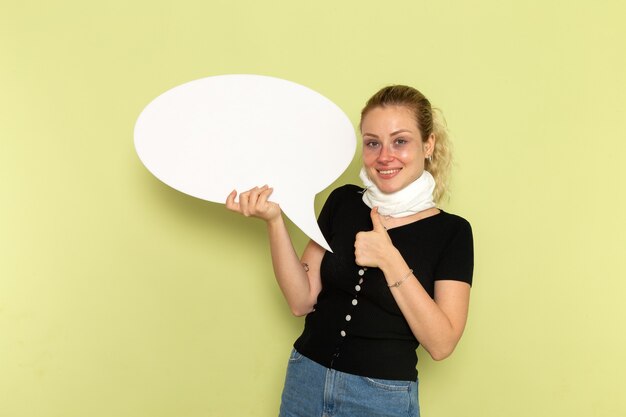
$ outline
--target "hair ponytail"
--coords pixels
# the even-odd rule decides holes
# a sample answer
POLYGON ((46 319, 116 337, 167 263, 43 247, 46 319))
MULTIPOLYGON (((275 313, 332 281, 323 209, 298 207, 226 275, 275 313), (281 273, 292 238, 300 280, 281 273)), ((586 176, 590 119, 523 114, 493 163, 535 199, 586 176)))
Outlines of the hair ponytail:
POLYGON ((445 119, 441 111, 437 108, 432 108, 432 132, 435 138, 435 149, 433 154, 431 160, 426 160, 425 169, 431 173, 435 179, 436 185, 433 195, 434 200, 438 202, 449 195, 449 180, 452 164, 452 155, 451 144, 445 119))

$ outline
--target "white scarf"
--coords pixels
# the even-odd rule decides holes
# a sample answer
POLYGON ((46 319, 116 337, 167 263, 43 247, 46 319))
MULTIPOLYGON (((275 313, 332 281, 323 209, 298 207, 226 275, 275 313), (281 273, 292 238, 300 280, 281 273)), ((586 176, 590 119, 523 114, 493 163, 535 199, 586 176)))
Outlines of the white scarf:
POLYGON ((405 217, 436 206, 433 200, 433 193, 435 186, 435 181, 432 175, 428 171, 424 170, 422 175, 413 182, 402 189, 393 193, 388 194, 381 192, 378 188, 369 178, 364 167, 360 172, 360 177, 366 187, 362 197, 364 203, 370 208, 377 207, 380 214, 393 217, 405 217))

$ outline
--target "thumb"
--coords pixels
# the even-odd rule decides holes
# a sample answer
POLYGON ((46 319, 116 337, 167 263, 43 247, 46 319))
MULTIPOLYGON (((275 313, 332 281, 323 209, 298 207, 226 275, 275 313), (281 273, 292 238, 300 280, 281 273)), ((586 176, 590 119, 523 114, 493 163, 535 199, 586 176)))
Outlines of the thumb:
POLYGON ((374 207, 371 211, 370 213, 373 226, 373 230, 377 232, 385 231, 386 233, 386 229, 383 224, 380 218, 378 211, 378 207, 374 207))

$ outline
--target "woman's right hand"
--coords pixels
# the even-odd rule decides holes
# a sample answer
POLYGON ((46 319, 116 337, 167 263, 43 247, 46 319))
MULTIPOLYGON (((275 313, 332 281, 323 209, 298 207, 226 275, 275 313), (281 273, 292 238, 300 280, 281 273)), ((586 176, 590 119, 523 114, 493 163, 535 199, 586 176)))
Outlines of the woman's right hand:
POLYGON ((269 223, 281 218, 281 210, 278 204, 267 200, 274 190, 266 185, 262 187, 256 187, 239 195, 239 202, 234 202, 238 192, 234 189, 228 196, 225 204, 227 209, 242 214, 247 217, 257 217, 269 223))

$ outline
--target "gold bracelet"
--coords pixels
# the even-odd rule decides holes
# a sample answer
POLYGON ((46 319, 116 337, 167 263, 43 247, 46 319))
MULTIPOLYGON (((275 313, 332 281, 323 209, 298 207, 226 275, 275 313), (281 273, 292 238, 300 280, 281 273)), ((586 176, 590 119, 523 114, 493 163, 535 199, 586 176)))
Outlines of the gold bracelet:
POLYGON ((413 271, 411 268, 408 273, 400 280, 391 285, 388 285, 389 288, 396 288, 398 287, 406 280, 412 275, 413 271))

